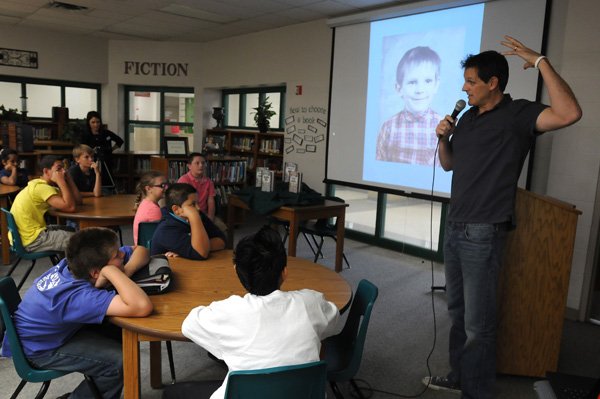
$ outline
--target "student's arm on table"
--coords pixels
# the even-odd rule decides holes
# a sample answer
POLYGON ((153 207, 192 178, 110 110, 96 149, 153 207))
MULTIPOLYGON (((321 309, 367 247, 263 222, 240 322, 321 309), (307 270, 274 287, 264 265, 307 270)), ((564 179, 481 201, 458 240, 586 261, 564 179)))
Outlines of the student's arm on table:
POLYGON ((134 247, 133 252, 130 257, 128 262, 124 265, 124 269, 126 276, 130 277, 137 271, 149 263, 150 259, 149 250, 140 245, 134 247))
POLYGON ((107 316, 142 317, 149 315, 152 312, 153 306, 149 298, 144 291, 123 272, 117 267, 113 265, 105 265, 100 272, 101 276, 110 282, 115 288, 118 294, 114 297, 109 306, 106 313, 107 316))

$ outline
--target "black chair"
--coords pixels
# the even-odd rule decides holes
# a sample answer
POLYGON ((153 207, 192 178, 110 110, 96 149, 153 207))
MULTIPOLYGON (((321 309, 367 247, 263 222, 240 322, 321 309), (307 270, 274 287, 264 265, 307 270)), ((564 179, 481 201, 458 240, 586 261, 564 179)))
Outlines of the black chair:
MULTIPOLYGON (((138 240, 137 244, 145 247, 149 249, 151 246, 152 238, 157 227, 160 221, 156 221, 154 222, 140 222, 138 226, 138 240)), ((175 371, 174 360, 171 341, 165 341, 170 369, 171 377, 171 384, 176 384, 176 376, 175 371)))
POLYGON ((354 377, 359 370, 367 331, 373 306, 378 295, 378 288, 366 279, 360 281, 352 303, 348 317, 342 331, 337 335, 327 338, 323 343, 322 352, 322 358, 327 364, 327 378, 336 398, 343 399, 343 395, 337 386, 337 382, 350 381, 359 398, 364 399, 362 393, 354 381, 354 377))
MULTIPOLYGON (((3 327, 6 331, 7 336, 15 368, 18 374, 22 379, 17 388, 12 395, 10 399, 16 399, 19 394, 27 382, 37 383, 42 381, 42 386, 35 397, 35 399, 40 399, 44 397, 52 380, 71 373, 68 371, 63 371, 47 369, 38 369, 31 366, 24 353, 13 323, 12 317, 18 306, 21 300, 18 290, 12 277, 2 277, 0 280, 0 309, 3 327)), ((96 399, 102 399, 102 396, 92 378, 86 375, 84 375, 90 389, 96 399)))
MULTIPOLYGON (((300 226, 299 232, 302 233, 315 256, 313 262, 316 263, 319 257, 323 257, 322 250, 325 238, 328 237, 337 242, 337 219, 335 224, 330 224, 328 219, 319 219, 315 221, 310 221, 300 226), (315 246, 314 249, 308 237, 310 236, 315 246), (319 239, 317 242, 317 236, 319 239)), ((343 258, 349 268, 351 267, 344 252, 343 254, 343 258)))
POLYGON ((30 252, 26 251, 22 244, 21 239, 16 222, 13 215, 6 208, 1 208, 1 211, 5 214, 7 221, 8 229, 11 235, 12 241, 10 248, 12 252, 16 253, 17 258, 6 275, 10 276, 22 259, 31 260, 31 264, 18 284, 17 288, 19 291, 36 264, 37 259, 49 257, 53 265, 57 264, 62 253, 59 251, 50 251, 30 252))

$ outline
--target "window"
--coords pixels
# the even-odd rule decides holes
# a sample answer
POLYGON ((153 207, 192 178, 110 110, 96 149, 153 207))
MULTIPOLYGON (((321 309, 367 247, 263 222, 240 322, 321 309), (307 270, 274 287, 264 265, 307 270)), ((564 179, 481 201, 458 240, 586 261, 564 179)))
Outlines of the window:
POLYGON ((279 131, 283 130, 282 120, 284 113, 285 86, 280 87, 265 87, 241 89, 227 89, 222 91, 223 100, 223 106, 225 110, 225 127, 230 128, 257 129, 254 119, 254 108, 258 106, 259 102, 265 99, 272 104, 272 108, 276 113, 270 120, 270 130, 279 131))
POLYGON ((193 89, 189 88, 175 88, 127 86, 125 89, 127 102, 126 106, 127 132, 126 144, 129 151, 154 154, 164 153, 164 137, 186 137, 188 142, 188 148, 193 149, 193 132, 195 99, 193 89))
POLYGON ((100 111, 101 86, 99 84, 78 82, 59 81, 43 79, 17 77, 0 75, 0 104, 4 104, 5 108, 15 108, 22 112, 24 105, 29 118, 48 120, 52 118, 52 107, 69 107, 69 119, 85 119, 87 112, 94 110, 100 111))
POLYGON ((359 240, 399 251, 440 261, 442 257, 443 219, 442 215, 445 214, 445 206, 441 203, 419 198, 395 195, 383 192, 373 191, 363 188, 349 187, 338 184, 328 184, 327 193, 343 199, 350 206, 346 209, 345 222, 346 231, 348 236, 359 240))

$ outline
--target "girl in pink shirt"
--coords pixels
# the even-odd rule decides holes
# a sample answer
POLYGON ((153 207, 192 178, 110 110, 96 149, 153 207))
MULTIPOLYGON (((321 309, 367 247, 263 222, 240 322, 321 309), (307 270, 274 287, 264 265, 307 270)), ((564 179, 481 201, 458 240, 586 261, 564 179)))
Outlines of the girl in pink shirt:
POLYGON ((135 202, 136 212, 133 224, 133 233, 134 243, 138 244, 138 230, 140 222, 149 222, 161 220, 162 216, 160 208, 158 204, 159 200, 163 198, 167 185, 167 178, 158 171, 152 170, 144 173, 141 177, 136 189, 137 197, 135 202))

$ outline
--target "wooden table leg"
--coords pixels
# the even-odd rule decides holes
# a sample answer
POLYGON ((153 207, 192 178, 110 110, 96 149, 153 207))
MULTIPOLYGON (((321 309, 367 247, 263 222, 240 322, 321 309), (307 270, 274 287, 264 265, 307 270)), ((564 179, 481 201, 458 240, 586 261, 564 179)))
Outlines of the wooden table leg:
POLYGON ((150 381, 152 389, 158 389, 162 388, 162 374, 161 351, 161 341, 150 341, 150 381))
MULTIPOLYGON (((0 220, 1 241, 2 249, 2 264, 10 264, 10 244, 8 238, 8 229, 6 215, 1 211, 0 220)), ((8 199, 5 195, 0 198, 0 206, 3 208, 8 209, 8 199)))
POLYGON ((123 340, 122 344, 123 352, 124 393, 124 399, 138 399, 141 397, 140 384, 140 364, 139 347, 138 334, 123 327, 122 332, 123 340))
POLYGON ((289 227, 288 250, 288 256, 291 256, 296 257, 297 239, 299 232, 299 222, 296 216, 294 215, 289 222, 290 223, 289 227))
POLYGON ((229 249, 233 249, 234 231, 235 224, 234 221, 235 207, 230 203, 229 202, 227 209, 227 237, 226 248, 229 249))
POLYGON ((339 273, 342 271, 343 263, 344 233, 345 235, 345 209, 338 214, 336 220, 337 226, 336 237, 337 235, 336 244, 336 248, 335 271, 339 273))

